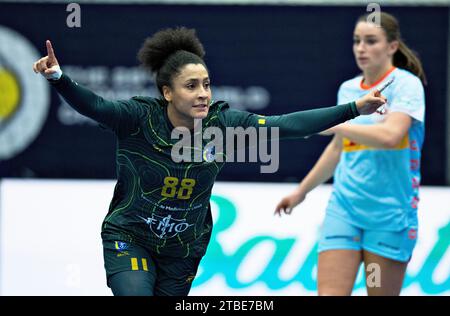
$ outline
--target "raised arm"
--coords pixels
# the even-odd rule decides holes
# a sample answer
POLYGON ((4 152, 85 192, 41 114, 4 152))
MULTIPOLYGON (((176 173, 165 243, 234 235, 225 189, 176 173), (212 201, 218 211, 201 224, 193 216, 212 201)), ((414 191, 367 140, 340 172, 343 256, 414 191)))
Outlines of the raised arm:
POLYGON ((140 104, 131 100, 123 101, 112 101, 106 100, 86 88, 81 86, 61 71, 60 66, 56 58, 51 42, 47 39, 46 43, 47 49, 47 56, 43 57, 33 64, 33 70, 37 73, 42 74, 53 86, 57 91, 66 101, 71 106, 78 112, 118 132, 124 133, 128 131, 131 132, 135 130, 141 116, 145 114, 145 108, 140 104))

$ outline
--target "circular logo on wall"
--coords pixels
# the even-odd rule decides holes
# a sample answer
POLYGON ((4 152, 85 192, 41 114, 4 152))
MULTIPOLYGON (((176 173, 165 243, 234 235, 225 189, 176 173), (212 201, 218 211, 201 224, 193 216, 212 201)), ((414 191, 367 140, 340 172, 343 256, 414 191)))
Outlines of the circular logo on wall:
POLYGON ((32 69, 33 63, 40 58, 40 54, 35 48, 30 41, 15 31, 5 27, 0 26, 0 70, 0 160, 10 159, 28 147, 38 135, 47 118, 49 107, 49 85, 43 77, 34 73, 32 69))

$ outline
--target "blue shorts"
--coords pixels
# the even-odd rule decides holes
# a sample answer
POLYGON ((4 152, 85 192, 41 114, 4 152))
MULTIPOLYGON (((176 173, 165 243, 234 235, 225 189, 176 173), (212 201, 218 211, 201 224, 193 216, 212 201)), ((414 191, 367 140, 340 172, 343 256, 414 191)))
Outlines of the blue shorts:
POLYGON ((324 251, 331 250, 345 249, 361 251, 359 250, 366 250, 377 255, 390 259, 402 262, 408 262, 410 259, 417 240, 418 231, 417 226, 408 227, 400 231, 396 232, 377 230, 366 230, 355 226, 335 216, 327 214, 322 225, 318 249, 319 253, 324 251))

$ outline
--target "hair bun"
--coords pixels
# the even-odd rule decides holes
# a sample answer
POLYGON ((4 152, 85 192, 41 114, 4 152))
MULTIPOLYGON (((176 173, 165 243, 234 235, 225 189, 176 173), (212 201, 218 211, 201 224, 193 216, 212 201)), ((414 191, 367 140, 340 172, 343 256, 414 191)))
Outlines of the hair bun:
POLYGON ((157 72, 162 67, 169 56, 178 51, 183 50, 194 54, 203 59, 205 52, 203 46, 197 37, 195 29, 188 29, 184 27, 178 27, 176 28, 168 28, 159 31, 152 36, 147 38, 138 53, 138 58, 144 67, 148 69, 152 72, 157 72))

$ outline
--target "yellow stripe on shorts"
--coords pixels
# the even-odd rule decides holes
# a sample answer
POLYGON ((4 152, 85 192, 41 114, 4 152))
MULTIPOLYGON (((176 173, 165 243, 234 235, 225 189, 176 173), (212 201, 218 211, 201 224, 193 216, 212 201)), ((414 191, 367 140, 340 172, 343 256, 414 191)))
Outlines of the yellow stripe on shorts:
POLYGON ((134 271, 139 270, 137 258, 131 258, 131 262, 132 270, 134 271))
POLYGON ((146 258, 142 258, 142 262, 143 268, 144 271, 148 271, 147 260, 146 258))

